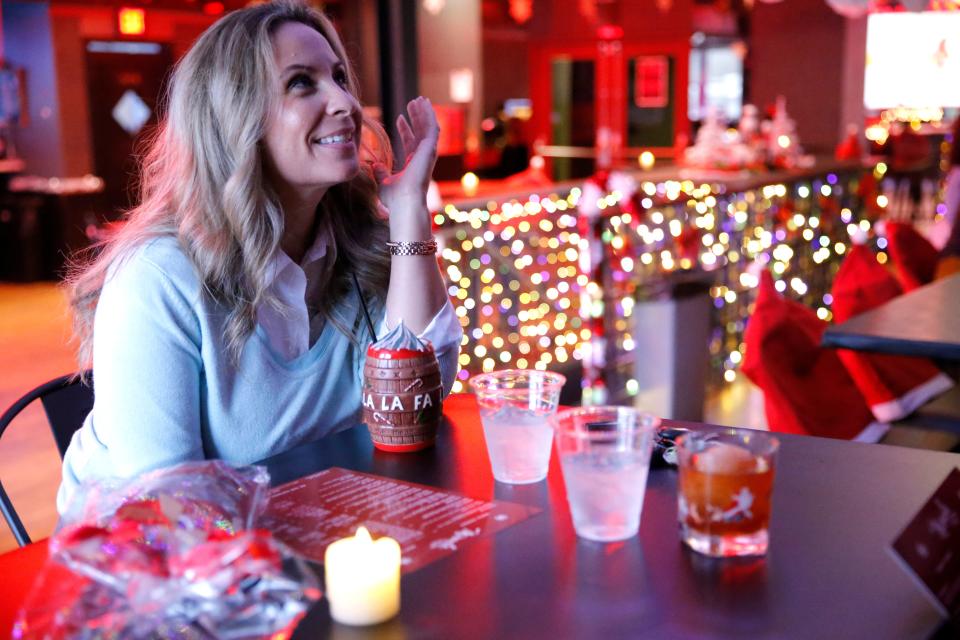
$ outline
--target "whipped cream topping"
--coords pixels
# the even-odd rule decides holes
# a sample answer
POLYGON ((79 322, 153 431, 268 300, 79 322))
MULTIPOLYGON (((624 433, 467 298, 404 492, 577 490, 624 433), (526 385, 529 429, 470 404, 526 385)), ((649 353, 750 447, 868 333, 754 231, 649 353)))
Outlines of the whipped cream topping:
POLYGON ((393 350, 404 349, 418 351, 430 351, 430 346, 419 338, 416 334, 406 327, 401 319, 395 328, 373 345, 374 349, 393 350))

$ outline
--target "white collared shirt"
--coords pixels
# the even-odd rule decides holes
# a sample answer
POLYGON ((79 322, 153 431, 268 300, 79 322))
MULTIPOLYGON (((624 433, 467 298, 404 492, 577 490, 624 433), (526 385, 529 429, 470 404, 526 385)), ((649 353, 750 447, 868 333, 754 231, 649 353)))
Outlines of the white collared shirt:
MULTIPOLYGON (((267 275, 268 283, 277 299, 287 310, 282 312, 269 305, 261 305, 258 311, 258 322, 265 332, 271 347, 285 359, 292 360, 307 352, 318 337, 323 327, 323 317, 311 317, 306 302, 306 293, 309 288, 324 285, 317 280, 328 252, 329 238, 326 231, 321 229, 299 266, 278 247, 272 261, 267 275)), ((444 336, 460 332, 460 324, 449 299, 423 331, 417 335, 438 345, 444 342, 444 336)), ((377 335, 383 337, 390 329, 384 317, 377 328, 377 335)))
POLYGON ((321 230, 299 265, 278 247, 271 262, 267 275, 268 285, 286 311, 281 311, 269 305, 260 305, 258 312, 258 322, 264 330, 273 349, 287 360, 291 360, 308 351, 311 343, 311 320, 306 302, 308 280, 317 278, 328 250, 328 237, 326 232, 321 230))

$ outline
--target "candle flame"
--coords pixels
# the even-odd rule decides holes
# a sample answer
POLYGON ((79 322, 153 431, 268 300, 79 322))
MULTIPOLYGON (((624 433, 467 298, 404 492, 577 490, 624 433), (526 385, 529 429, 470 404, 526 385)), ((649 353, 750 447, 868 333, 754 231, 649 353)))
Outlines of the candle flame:
POLYGON ((355 535, 355 539, 362 544, 372 544, 372 539, 368 530, 364 526, 360 526, 357 530, 355 535))

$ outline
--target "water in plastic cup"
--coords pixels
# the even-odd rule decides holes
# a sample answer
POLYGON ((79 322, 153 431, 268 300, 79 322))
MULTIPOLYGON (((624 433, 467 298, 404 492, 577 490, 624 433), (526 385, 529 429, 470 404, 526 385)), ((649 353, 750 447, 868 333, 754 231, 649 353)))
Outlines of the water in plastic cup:
POLYGON ((677 439, 679 476, 678 481, 678 508, 682 541, 696 552, 715 557, 765 555, 769 542, 768 530, 774 473, 774 459, 779 443, 776 438, 764 432, 734 429, 716 429, 704 432, 690 432, 677 439))
POLYGON ((501 483, 526 484, 542 481, 547 475, 551 451, 553 434, 549 419, 556 413, 560 392, 566 377, 552 372, 528 370, 506 370, 481 375, 473 378, 470 383, 477 396, 485 438, 494 478, 501 483))
POLYGON ((638 533, 655 431, 660 421, 655 417, 628 407, 587 407, 561 412, 554 419, 557 445, 575 531, 583 539, 605 542, 628 539, 638 533))

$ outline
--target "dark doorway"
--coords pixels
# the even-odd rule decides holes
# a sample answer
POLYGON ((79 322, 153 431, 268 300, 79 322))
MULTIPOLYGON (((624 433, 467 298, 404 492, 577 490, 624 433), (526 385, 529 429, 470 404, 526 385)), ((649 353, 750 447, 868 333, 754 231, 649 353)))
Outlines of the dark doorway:
POLYGON ((662 100, 660 104, 645 104, 640 96, 643 92, 638 85, 637 65, 641 64, 639 58, 631 58, 628 62, 627 86, 628 90, 627 121, 627 145, 633 147, 670 147, 674 144, 675 100, 675 60, 669 56, 658 55, 645 58, 661 61, 665 75, 663 79, 662 100))
MULTIPOLYGON (((594 148, 596 132, 594 88, 595 82, 595 64, 593 60, 575 60, 563 57, 552 60, 552 140, 555 145, 580 147, 590 149, 594 148)), ((553 163, 555 180, 564 180, 588 176, 594 172, 594 158, 556 158, 553 163)))
POLYGON ((117 213, 134 205, 137 199, 138 167, 136 154, 144 151, 140 144, 145 134, 153 130, 158 120, 157 106, 172 64, 172 57, 168 47, 158 43, 114 41, 92 41, 87 44, 86 59, 95 171, 105 181, 104 201, 108 217, 115 217, 117 213))

